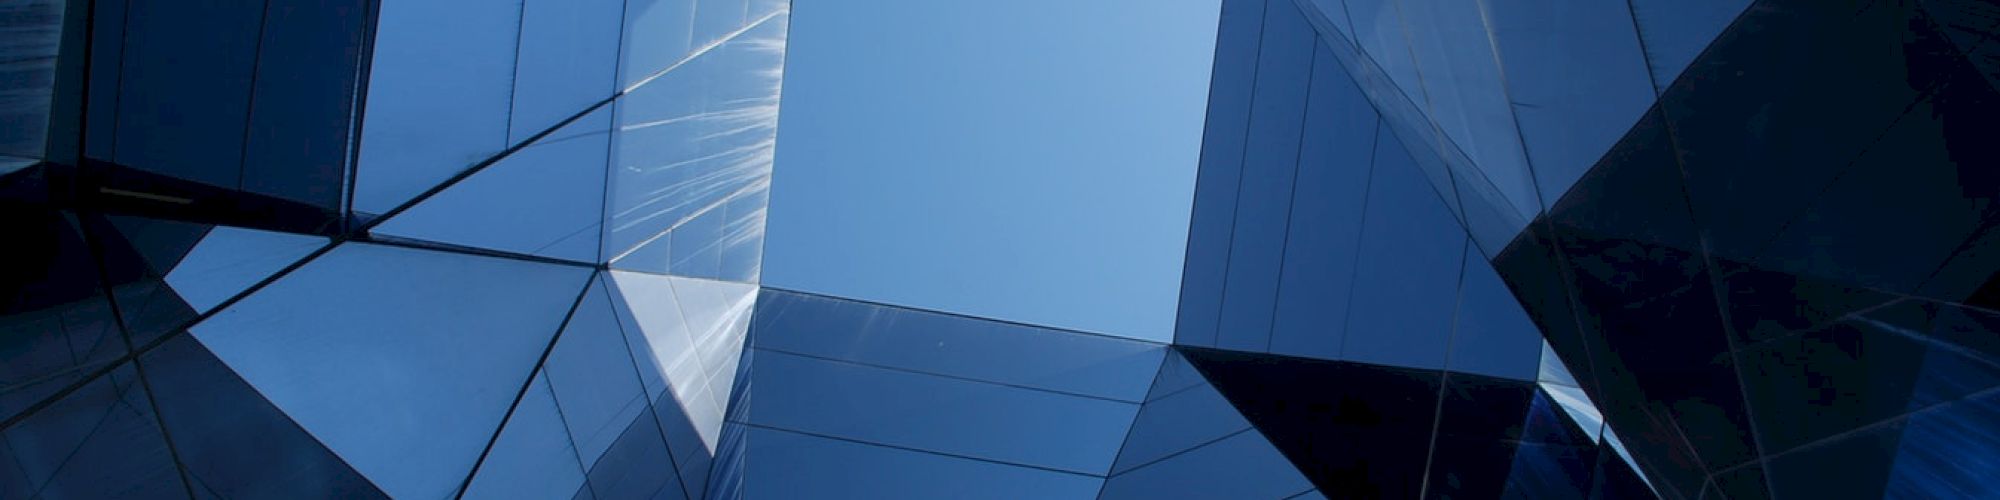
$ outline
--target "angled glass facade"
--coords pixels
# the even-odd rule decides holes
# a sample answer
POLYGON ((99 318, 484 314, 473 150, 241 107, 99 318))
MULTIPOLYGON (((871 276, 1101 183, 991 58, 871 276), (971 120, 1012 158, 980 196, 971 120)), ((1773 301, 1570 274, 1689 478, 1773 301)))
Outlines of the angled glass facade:
POLYGON ((1222 0, 1172 337, 1020 323, 764 284, 765 210, 783 170, 777 144, 791 8, 785 0, 248 0, 25 0, 0 6, 0 224, 10 255, 0 267, 0 498, 554 498, 587 499, 885 498, 1982 498, 2000 495, 1992 476, 2000 445, 2000 163, 2000 9, 1980 0, 1814 0, 1222 0))

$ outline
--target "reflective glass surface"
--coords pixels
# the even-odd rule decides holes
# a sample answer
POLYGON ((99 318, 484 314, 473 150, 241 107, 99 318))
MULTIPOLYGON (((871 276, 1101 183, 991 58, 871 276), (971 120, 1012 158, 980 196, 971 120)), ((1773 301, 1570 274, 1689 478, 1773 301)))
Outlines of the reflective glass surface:
POLYGON ((586 269, 363 244, 346 244, 191 328, 193 335, 256 389, 390 495, 432 496, 450 493, 472 465, 557 328, 590 274, 586 269), (454 307, 436 307, 436 296, 449 296, 454 307))

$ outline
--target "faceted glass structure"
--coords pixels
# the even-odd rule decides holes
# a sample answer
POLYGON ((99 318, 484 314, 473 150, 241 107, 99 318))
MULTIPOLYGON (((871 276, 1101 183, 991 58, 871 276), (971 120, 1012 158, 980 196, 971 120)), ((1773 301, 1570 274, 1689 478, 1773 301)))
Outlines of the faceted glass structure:
POLYGON ((0 498, 1688 498, 1994 497, 2000 418, 2000 7, 1978 0, 1476 0, 1222 0, 1174 335, 1165 343, 763 286, 764 217, 774 176, 790 5, 783 0, 245 0, 21 0, 0 5, 0 229, 11 255, 0 268, 0 498))

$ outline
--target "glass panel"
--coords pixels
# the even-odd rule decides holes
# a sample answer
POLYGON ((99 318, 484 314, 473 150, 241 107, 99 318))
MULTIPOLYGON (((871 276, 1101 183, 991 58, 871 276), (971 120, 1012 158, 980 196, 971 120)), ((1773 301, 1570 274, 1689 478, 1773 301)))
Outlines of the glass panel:
POLYGON ((1695 58, 1745 10, 1751 0, 1633 0, 1631 4, 1632 16, 1644 45, 1656 88, 1666 89, 1695 58))
POLYGON ((880 498, 1037 499, 1090 499, 1096 496, 1103 482, 1100 478, 856 443, 755 427, 748 429, 746 455, 757 459, 745 460, 745 499, 774 498, 876 499, 880 498))
MULTIPOLYGON (((331 211, 341 208, 346 185, 353 94, 367 9, 375 3, 364 0, 270 0, 263 10, 262 44, 257 48, 256 73, 249 111, 241 181, 243 190, 306 203, 331 211)), ((237 4, 231 10, 252 11, 256 9, 237 4)), ((196 26, 208 28, 206 19, 196 26)))
POLYGON ((1400 10, 1397 0, 1346 0, 1347 11, 1354 26, 1354 37, 1360 49, 1393 83, 1394 91, 1411 103, 1426 103, 1424 90, 1417 75, 1416 64, 1411 55, 1410 37, 1405 34, 1405 15, 1400 10))
POLYGON ((312 253, 327 244, 328 240, 324 238, 223 226, 216 226, 164 276, 166 283, 198 312, 205 312, 312 253))
POLYGON ((606 98, 614 93, 620 40, 618 29, 625 6, 623 0, 527 0, 523 6, 510 120, 508 144, 519 143, 606 98))
POLYGON ((1362 224, 1363 209, 1375 148, 1378 118, 1372 106, 1326 46, 1319 46, 1313 65, 1313 85, 1306 109, 1305 134, 1299 153, 1299 166, 1281 280, 1269 350, 1274 353, 1331 359, 1339 356, 1362 224))
POLYGON ((1653 102, 1655 95, 1646 62, 1625 3, 1589 1, 1538 2, 1522 0, 1502 0, 1489 3, 1486 8, 1512 106, 1544 206, 1553 206, 1556 200, 1605 153, 1653 102))
POLYGON ((0 264, 0 290, 7 298, 0 306, 0 365, 0 419, 9 418, 109 364, 124 353, 126 346, 110 303, 105 294, 98 264, 75 219, 67 213, 44 209, 0 208, 0 234, 10 235, 10 258, 0 264))
POLYGON ((695 0, 626 0, 624 8, 625 27, 623 35, 620 88, 628 88, 683 59, 689 52, 695 0))
POLYGON ((862 366, 761 350, 756 355, 749 383, 756 391, 746 415, 751 424, 937 452, 1091 474, 1104 474, 1109 469, 1139 405, 862 366))
POLYGON ((1114 476, 1152 465, 1171 457, 1244 432, 1252 427, 1228 401, 1203 380, 1199 385, 1170 391, 1165 394, 1151 395, 1137 415, 1111 472, 1114 476))
POLYGON ((590 469, 588 474, 590 488, 598 497, 608 499, 637 498, 657 498, 664 499, 685 498, 687 494, 677 474, 673 473, 674 465, 651 412, 647 410, 625 428, 618 439, 590 469))
POLYGON ((1449 365, 1450 370, 1521 380, 1534 380, 1539 372, 1542 341, 1540 331, 1496 272, 1480 256, 1476 248, 1467 247, 1449 365))
POLYGON ((1223 439, 1205 444, 1161 461, 1109 478, 1099 499, 1201 498, 1282 499, 1313 489, 1312 484, 1259 433, 1247 428, 1223 439))
POLYGON ((190 336, 179 336, 146 353, 141 360, 148 369, 148 378, 161 419, 175 441, 175 452, 203 492, 211 492, 222 498, 307 498, 326 496, 341 498, 387 498, 381 491, 335 455, 190 336))
POLYGON ((1463 229, 1435 199, 1427 183, 1392 136, 1382 133, 1378 140, 1353 288, 1367 292, 1352 295, 1342 354, 1343 359, 1410 367, 1443 368, 1466 244, 1463 229))
MULTIPOLYGON (((7 125, 0 128, 0 155, 40 159, 46 149, 51 102, 55 82, 56 62, 61 42, 66 0, 28 0, 11 2, 0 8, 0 29, 9 34, 9 42, 0 48, 0 73, 7 76, 0 82, 0 122, 7 125)), ((0 174, 8 173, 14 169, 0 165, 0 174)))
POLYGON ((640 355, 639 368, 655 370, 653 375, 645 375, 651 384, 664 380, 701 435, 706 449, 713 451, 734 382, 734 363, 742 348, 756 292, 754 285, 721 282, 619 271, 613 271, 612 276, 623 299, 620 312, 632 321, 626 325, 627 336, 639 333, 645 347, 634 346, 635 353, 640 355))
POLYGON ((509 146, 509 116, 522 7, 514 3, 477 0, 444 0, 419 2, 387 2, 378 15, 358 167, 354 181, 353 210, 379 215, 509 146))
POLYGON ((584 116, 539 141, 518 150, 370 230, 375 233, 584 262, 597 261, 612 110, 606 106, 584 116))
POLYGON ((1302 127, 1314 67, 1315 33, 1290 1, 1275 1, 1267 5, 1256 77, 1231 240, 1217 336, 1216 347, 1260 352, 1269 348, 1273 313, 1281 268, 1299 158, 1302 127))
POLYGON ((537 375, 507 420, 479 466, 462 498, 484 499, 495 498, 561 498, 574 492, 584 485, 584 478, 575 449, 563 426, 563 415, 559 411, 545 376, 537 375))
MULTIPOLYGON (((708 212, 720 212, 729 201, 758 193, 768 185, 775 140, 779 87, 784 58, 785 18, 781 16, 768 20, 633 90, 618 100, 618 132, 615 141, 604 255, 624 269, 667 273, 671 268, 633 266, 646 262, 659 263, 670 259, 635 254, 665 252, 665 247, 640 246, 667 238, 666 234, 708 212)), ((696 244, 693 238, 675 238, 672 246, 693 245, 693 249, 721 249, 724 245, 761 244, 761 233, 746 241, 715 241, 723 221, 709 221, 711 234, 696 244)), ((761 212, 742 212, 743 217, 761 216, 761 212)), ((676 248, 675 257, 692 253, 676 248)))
POLYGON ((1258 68, 1256 62, 1263 31, 1265 0, 1240 0, 1222 2, 1214 65, 1190 222, 1174 340, 1182 345, 1215 346, 1231 232, 1233 226, 1252 97, 1258 68))
POLYGON ((586 463, 593 463, 648 405, 649 399, 635 369, 607 289, 595 281, 567 325, 544 365, 545 373, 581 460, 586 463))
POLYGON ((190 329, 198 340, 291 417, 393 497, 435 497, 451 493, 468 472, 589 277, 589 269, 361 244, 347 243, 190 329))
POLYGON ((20 469, 0 471, 0 492, 11 498, 165 498, 183 496, 189 491, 183 482, 173 456, 156 423, 153 408, 135 370, 128 364, 108 373, 53 404, 6 429, 5 441, 20 469))
POLYGON ((222 2, 167 3, 130 2, 122 31, 122 67, 117 77, 115 163, 165 176, 229 188, 238 187, 242 172, 245 132, 251 101, 251 86, 263 10, 222 2))
POLYGON ((1426 91, 1428 115, 1471 160, 1472 172, 1489 181, 1503 198, 1500 209, 1511 209, 1518 218, 1532 218, 1542 207, 1516 125, 1508 87, 1504 84, 1481 4, 1450 0, 1403 0, 1398 3, 1406 18, 1414 56, 1426 91))
POLYGON ((757 348, 917 372, 972 379, 1133 402, 1143 398, 1166 349, 1158 345, 977 319, 767 289, 755 317, 755 343, 757 348))

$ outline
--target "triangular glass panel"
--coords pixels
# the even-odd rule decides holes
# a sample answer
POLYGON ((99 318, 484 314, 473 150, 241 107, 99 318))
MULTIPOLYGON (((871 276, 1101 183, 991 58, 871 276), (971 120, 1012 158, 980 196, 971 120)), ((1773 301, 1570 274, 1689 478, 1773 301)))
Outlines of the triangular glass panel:
POLYGON ((198 312, 209 310, 248 288, 306 257, 326 244, 327 238, 222 226, 216 226, 165 275, 165 282, 198 312))
POLYGON ((573 493, 584 484, 583 472, 545 376, 539 374, 530 384, 476 471, 462 498, 473 499, 516 498, 562 498, 573 493))
POLYGON ((607 285, 601 279, 593 283, 567 325, 544 365, 545 374, 570 436, 575 441, 578 457, 585 464, 594 463, 631 423, 640 417, 649 403, 648 394, 641 380, 617 317, 607 285))
POLYGON ((656 380, 664 380, 693 422, 708 450, 714 450, 726 403, 733 388, 735 367, 741 353, 757 289, 755 285, 619 271, 612 271, 613 280, 622 298, 624 312, 645 341, 646 349, 634 349, 643 358, 639 366, 657 370, 656 380))
POLYGON ((1232 404, 1198 375, 1178 353, 1170 351, 1152 390, 1141 408, 1117 458, 1100 499, 1191 497, 1214 498, 1286 498, 1313 489, 1313 485, 1268 441, 1240 415, 1232 404))
POLYGON ((197 494, 208 493, 220 498, 309 498, 321 496, 357 499, 387 498, 378 488, 343 461, 190 336, 178 336, 147 352, 141 359, 148 372, 148 380, 162 422, 175 440, 175 452, 197 486, 197 494))
POLYGON ((408 238, 583 262, 596 262, 603 204, 606 161, 609 149, 611 108, 607 105, 581 117, 540 140, 522 148, 371 229, 375 235, 408 238))
POLYGON ((392 497, 433 498, 451 494, 470 470, 587 282, 591 271, 585 268, 348 242, 190 329, 194 336, 274 404, 392 497))

